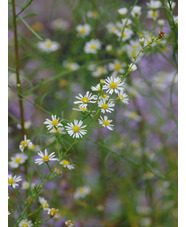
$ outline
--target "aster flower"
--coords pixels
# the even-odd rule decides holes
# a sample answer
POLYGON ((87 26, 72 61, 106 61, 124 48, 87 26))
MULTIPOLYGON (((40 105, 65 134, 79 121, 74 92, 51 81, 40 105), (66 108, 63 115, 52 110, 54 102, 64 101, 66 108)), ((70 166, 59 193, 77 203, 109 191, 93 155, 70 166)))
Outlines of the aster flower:
POLYGON ((117 10, 120 15, 125 16, 126 16, 126 15, 128 11, 128 9, 126 8, 121 8, 117 10))
POLYGON ((56 115, 51 115, 52 120, 46 119, 47 120, 43 123, 47 125, 48 126, 46 126, 48 130, 53 129, 51 128, 56 128, 64 126, 59 122, 61 120, 58 118, 56 118, 56 115))
POLYGON ((170 10, 170 6, 171 4, 171 8, 174 9, 176 5, 176 3, 175 2, 171 0, 169 5, 169 2, 167 2, 167 6, 170 10))
POLYGON ((42 197, 39 197, 39 202, 42 206, 44 210, 48 210, 49 206, 49 205, 46 199, 42 197))
POLYGON ((55 161, 58 159, 56 158, 55 157, 55 152, 52 152, 49 156, 46 148, 44 153, 41 152, 41 151, 37 154, 42 158, 39 158, 35 160, 35 164, 42 165, 40 164, 46 163, 50 161, 55 161))
POLYGON ((77 190, 76 190, 74 195, 74 199, 76 199, 76 200, 80 198, 83 198, 90 193, 90 188, 88 186, 85 186, 77 188, 77 190))
POLYGON ((109 130, 113 130, 113 126, 115 125, 109 124, 113 121, 111 120, 109 120, 107 116, 102 117, 101 115, 99 120, 98 118, 99 124, 100 124, 104 127, 108 128, 109 130))
POLYGON ((9 163, 10 167, 13 168, 18 168, 20 164, 22 164, 28 159, 27 155, 26 155, 23 153, 17 153, 15 156, 11 157, 11 161, 9 163))
POLYGON ((74 226, 71 220, 67 220, 65 223, 66 226, 69 227, 73 227, 74 226))
POLYGON ((31 141, 27 139, 26 135, 24 135, 24 140, 22 141, 21 142, 19 146, 19 149, 23 152, 25 148, 25 147, 29 147, 29 146, 31 143, 31 141))
POLYGON ((132 72, 136 70, 137 68, 138 67, 134 64, 132 62, 129 66, 130 73, 131 72, 132 72))
POLYGON ((139 6, 134 6, 131 13, 132 17, 139 17, 141 14, 141 7, 139 6))
POLYGON ((108 101, 105 99, 100 99, 98 103, 98 106, 101 107, 101 112, 103 113, 107 112, 110 113, 115 110, 111 107, 114 107, 115 105, 113 101, 108 101))
POLYGON ((99 68, 98 66, 94 72, 92 72, 92 76, 97 77, 99 77, 106 74, 107 73, 107 69, 105 67, 101 66, 99 66, 99 68))
POLYGON ((125 111, 125 116, 129 118, 138 122, 142 120, 141 116, 140 116, 135 112, 129 111, 125 111))
POLYGON ((74 120, 74 123, 67 123, 68 126, 65 126, 66 129, 69 135, 76 138, 83 137, 81 136, 85 135, 87 130, 83 129, 87 126, 85 124, 83 127, 83 122, 81 119, 78 123, 78 120, 74 120))
POLYGON ((29 227, 33 226, 32 222, 27 220, 28 219, 24 219, 19 223, 19 227, 29 227))
POLYGON ((60 127, 56 128, 52 128, 49 132, 53 134, 59 133, 60 134, 66 134, 65 130, 64 132, 64 127, 60 127))
POLYGON ((161 7, 161 5, 162 5, 160 1, 151 0, 150 2, 147 2, 147 5, 150 9, 155 10, 161 7))
POLYGON ((21 176, 18 176, 18 178, 15 174, 14 178, 11 174, 9 175, 8 176, 8 185, 13 187, 14 188, 15 188, 19 185, 16 183, 22 180, 21 176))
POLYGON ((116 77, 110 76, 112 77, 107 77, 105 81, 105 85, 103 86, 103 90, 106 90, 106 93, 112 94, 114 91, 116 94, 120 91, 124 89, 124 82, 120 80, 122 79, 118 77, 116 77))
POLYGON ((77 33, 78 31, 78 36, 80 37, 84 37, 88 35, 90 33, 91 29, 90 25, 86 24, 82 25, 78 25, 76 28, 77 33))
POLYGON ((127 28, 125 28, 123 32, 121 28, 121 31, 118 31, 118 29, 115 33, 119 38, 119 40, 122 36, 122 41, 126 41, 126 40, 130 39, 133 34, 133 31, 131 29, 127 28))
MULTIPOLYGON (((31 127, 32 123, 32 122, 28 120, 29 121, 25 121, 24 123, 24 127, 25 129, 29 129, 31 127)), ((17 128, 20 129, 22 128, 21 124, 17 124, 17 128)))
POLYGON ((63 165, 64 168, 68 168, 70 170, 74 169, 74 165, 70 163, 70 162, 66 160, 62 160, 59 164, 63 165))
POLYGON ((48 216, 49 214, 52 218, 53 217, 57 214, 59 210, 54 208, 49 209, 51 208, 46 209, 48 210, 48 216))
POLYGON ((38 49, 40 49, 40 50, 48 53, 53 52, 59 49, 60 47, 59 43, 54 41, 49 40, 51 39, 45 39, 47 40, 38 42, 38 49))
POLYGON ((165 23, 165 21, 163 19, 159 19, 157 22, 160 27, 163 27, 165 23))
POLYGON ((91 90, 94 91, 100 91, 101 90, 101 86, 99 82, 96 86, 91 86, 91 90))
POLYGON ((63 62, 63 66, 69 70, 77 70, 79 68, 79 64, 78 64, 74 62, 71 62, 66 60, 63 62))
POLYGON ((124 104, 128 104, 128 99, 129 101, 127 94, 122 91, 121 90, 118 94, 118 96, 120 99, 124 104))
POLYGON ((66 30, 70 27, 69 22, 65 21, 60 18, 57 19, 52 22, 52 27, 57 30, 66 30))
POLYGON ((26 181, 23 181, 22 183, 22 187, 20 187, 24 190, 26 190, 30 188, 30 187, 33 188, 34 188, 35 184, 34 183, 30 183, 26 181))
POLYGON ((93 103, 97 102, 95 101, 97 98, 97 96, 96 95, 92 95, 88 90, 85 95, 86 96, 84 96, 80 94, 78 94, 80 95, 75 97, 79 100, 77 101, 75 101, 74 104, 79 104, 80 107, 85 107, 89 104, 87 103, 93 103))
POLYGON ((98 39, 94 40, 96 39, 93 39, 91 40, 85 44, 84 49, 85 53, 89 53, 96 54, 97 52, 97 50, 101 49, 101 43, 98 39))
POLYGON ((114 23, 108 23, 106 26, 107 29, 109 33, 115 33, 116 32, 118 28, 117 27, 114 23))
POLYGON ((78 111, 83 112, 87 112, 88 110, 86 106, 84 107, 79 106, 78 108, 74 108, 72 109, 78 111))
POLYGON ((147 14, 147 18, 155 20, 159 17, 159 11, 158 10, 154 11, 155 10, 149 10, 147 14))
POLYGON ((127 66, 125 64, 120 62, 119 60, 115 60, 113 63, 109 63, 108 66, 109 70, 112 71, 120 73, 124 73, 124 71, 123 67, 127 66))
POLYGON ((90 18, 94 18, 94 19, 98 18, 98 13, 95 11, 88 11, 87 13, 87 17, 90 18))

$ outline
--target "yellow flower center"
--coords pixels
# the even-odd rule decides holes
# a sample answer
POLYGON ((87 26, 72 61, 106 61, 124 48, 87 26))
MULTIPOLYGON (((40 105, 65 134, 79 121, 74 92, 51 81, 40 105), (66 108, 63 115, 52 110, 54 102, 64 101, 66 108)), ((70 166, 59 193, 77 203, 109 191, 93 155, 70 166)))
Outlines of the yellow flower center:
POLYGON ((88 100, 89 101, 87 97, 83 97, 82 99, 82 103, 86 104, 87 102, 88 104, 88 100))
POLYGON ((44 208, 48 208, 48 203, 46 202, 42 202, 43 209, 44 208))
POLYGON ((33 145, 29 147, 31 148, 29 149, 34 149, 35 147, 35 145, 33 145))
POLYGON ((116 27, 112 27, 111 30, 113 32, 114 32, 118 29, 116 27))
POLYGON ((98 87, 98 91, 101 90, 101 87, 98 87))
POLYGON ((44 156, 43 159, 44 162, 48 162, 49 160, 49 156, 44 156))
POLYGON ((67 68, 70 70, 72 70, 72 63, 68 63, 67 68))
POLYGON ((57 121, 56 119, 52 121, 52 125, 55 126, 59 125, 58 124, 58 119, 57 121))
POLYGON ((85 28, 80 28, 82 29, 78 32, 81 34, 83 34, 87 31, 86 30, 85 28))
POLYGON ((131 117, 130 115, 131 119, 135 119, 137 116, 138 115, 137 114, 135 112, 131 113, 131 117))
POLYGON ((14 182, 14 180, 15 179, 12 178, 8 179, 8 184, 11 184, 11 186, 14 182))
POLYGON ((55 215, 57 211, 55 208, 52 208, 50 211, 50 215, 52 216, 56 216, 55 215))
POLYGON ((138 46, 137 45, 133 45, 132 47, 133 49, 137 49, 138 46))
POLYGON ((24 147, 28 146, 28 142, 26 141, 22 141, 21 143, 22 147, 24 147))
POLYGON ((63 160, 63 165, 69 165, 70 164, 67 160, 63 160))
POLYGON ((126 33, 123 33, 122 37, 125 38, 126 37, 126 33))
POLYGON ((104 73, 104 67, 99 67, 98 70, 100 73, 104 73))
POLYGON ((46 47, 51 47, 52 46, 52 42, 51 41, 47 41, 45 44, 46 47))
POLYGON ((106 103, 102 105, 103 110, 104 109, 107 109, 108 107, 108 103, 107 105, 106 103))
POLYGON ((93 44, 89 47, 92 49, 96 49, 96 45, 94 44, 93 44))
POLYGON ((80 188, 79 192, 82 194, 84 193, 84 188, 80 188))
POLYGON ((15 161, 16 163, 20 163, 21 159, 22 158, 16 158, 15 161))
POLYGON ((109 97, 105 94, 104 93, 102 97, 104 98, 106 98, 109 97))
POLYGON ((114 70, 120 70, 121 68, 121 64, 115 64, 114 68, 116 69, 114 70))
POLYGON ((153 12, 152 15, 152 17, 156 18, 157 17, 157 13, 155 12, 153 12))
POLYGON ((22 222, 22 227, 27 227, 28 225, 28 223, 24 222, 23 224, 22 222))
POLYGON ((108 120, 104 120, 103 123, 106 127, 107 126, 110 124, 108 120))
POLYGON ((83 111, 86 111, 86 107, 81 107, 82 112, 83 111))
POLYGON ((123 100, 124 99, 123 95, 120 95, 120 99, 123 100))
POLYGON ((60 82, 60 86, 63 87, 64 87, 68 85, 68 81, 66 80, 61 80, 60 82))
POLYGON ((131 55, 132 57, 136 57, 136 52, 132 52, 131 55))
POLYGON ((110 84, 110 88, 114 89, 117 88, 117 83, 113 82, 110 84))
POLYGON ((68 226, 70 226, 72 224, 71 221, 67 221, 66 224, 68 226))
POLYGON ((78 132, 79 131, 79 127, 78 126, 74 126, 73 129, 74 132, 78 132))

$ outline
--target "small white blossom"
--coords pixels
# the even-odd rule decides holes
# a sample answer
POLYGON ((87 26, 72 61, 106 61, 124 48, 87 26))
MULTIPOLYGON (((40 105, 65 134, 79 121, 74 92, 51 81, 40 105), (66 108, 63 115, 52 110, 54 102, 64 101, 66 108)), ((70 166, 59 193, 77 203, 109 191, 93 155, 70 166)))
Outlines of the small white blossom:
POLYGON ((79 64, 78 64, 74 62, 70 62, 65 60, 63 63, 63 66, 69 70, 77 70, 79 68, 79 64))
POLYGON ((52 41, 48 39, 44 40, 46 41, 42 41, 38 42, 38 47, 40 50, 48 53, 53 52, 59 49, 60 47, 59 43, 54 41, 52 41))
POLYGON ((27 138, 25 134, 24 136, 24 140, 22 141, 21 142, 19 146, 19 149, 23 152, 26 146, 27 147, 28 147, 32 144, 30 140, 28 139, 27 138))
POLYGON ((129 66, 130 73, 131 72, 132 72, 136 70, 137 68, 138 67, 134 64, 132 62, 129 66))
POLYGON ((19 227, 29 227, 33 226, 32 222, 27 220, 28 219, 24 219, 19 223, 19 227))
POLYGON ((72 164, 70 164, 70 162, 66 160, 62 160, 59 164, 60 164, 64 166, 64 168, 68 168, 69 170, 74 169, 74 165, 72 164))
POLYGON ((75 194, 74 195, 74 199, 76 199, 76 200, 80 198, 83 198, 90 193, 90 188, 88 186, 85 186, 77 188, 75 194))
POLYGON ((151 9, 155 10, 161 7, 161 5, 162 5, 160 1, 151 0, 151 1, 147 3, 147 6, 151 9))
POLYGON ((73 227, 74 226, 71 220, 67 220, 65 223, 66 226, 69 227, 73 227))
POLYGON ((124 73, 124 69, 123 69, 126 65, 125 64, 120 62, 119 60, 115 60, 113 63, 109 63, 108 66, 109 70, 112 71, 120 73, 124 73))
POLYGON ((42 206, 44 210, 48 210, 49 206, 49 205, 46 199, 42 197, 39 197, 39 202, 42 206))
POLYGON ((95 11, 88 11, 87 13, 87 17, 90 18, 94 18, 94 19, 98 18, 98 13, 95 11))
POLYGON ((11 174, 9 175, 8 176, 8 185, 13 187, 14 188, 15 188, 19 185, 16 183, 22 180, 21 176, 18 176, 18 178, 15 174, 14 178, 11 174))
POLYGON ((129 101, 127 94, 122 91, 121 90, 118 94, 118 96, 120 99, 124 104, 128 104, 128 99, 129 101))
POLYGON ((96 39, 93 39, 91 40, 85 44, 84 49, 85 53, 89 53, 96 54, 97 52, 97 50, 101 49, 101 43, 98 39, 94 40, 96 39))
POLYGON ((35 164, 42 165, 40 164, 46 163, 50 161, 55 161, 58 159, 56 158, 55 157, 55 152, 52 152, 49 156, 46 148, 44 153, 41 152, 41 151, 37 154, 42 158, 38 158, 35 160, 35 164))
POLYGON ((128 9, 126 8, 120 8, 119 10, 118 8, 118 13, 123 16, 127 16, 126 15, 128 11, 128 9))
POLYGON ((147 18, 155 20, 159 17, 159 11, 158 10, 154 11, 155 10, 149 10, 147 14, 147 18))
POLYGON ((107 116, 102 117, 101 115, 99 120, 98 118, 99 124, 100 124, 104 127, 108 128, 109 130, 113 130, 113 126, 115 125, 109 124, 113 121, 111 120, 109 120, 107 116))
POLYGON ((139 6, 134 6, 131 13, 132 17, 139 17, 141 14, 141 7, 139 6))
POLYGON ((122 36, 122 41, 125 41, 131 38, 133 34, 133 31, 131 29, 127 28, 125 28, 123 32, 123 30, 119 31, 118 30, 114 33, 119 37, 119 40, 122 36))
POLYGON ((101 109, 102 114, 103 113, 107 112, 110 113, 115 110, 111 107, 114 107, 115 105, 113 101, 108 101, 105 99, 100 99, 99 103, 98 101, 98 105, 101 109))
POLYGON ((78 31, 78 36, 80 37, 84 37, 88 35, 90 33, 91 29, 90 25, 86 24, 82 25, 78 25, 76 28, 77 33, 78 31))
POLYGON ((61 18, 57 18, 59 19, 54 20, 52 24, 53 28, 57 30, 67 30, 70 26, 68 22, 61 19, 61 18))
POLYGON ((87 130, 83 129, 87 126, 85 124, 83 127, 83 122, 81 119, 78 123, 78 120, 74 120, 74 123, 67 123, 68 126, 65 126, 66 129, 69 135, 76 138, 83 137, 81 136, 85 135, 87 130))
POLYGON ((23 164, 28 158, 28 156, 23 153, 18 153, 13 157, 11 157, 11 161, 9 163, 10 167, 13 168, 18 168, 20 164, 23 164))
POLYGON ((106 68, 102 66, 98 66, 94 72, 92 72, 92 76, 97 77, 99 77, 107 73, 107 69, 106 68))
MULTIPOLYGON (((29 121, 25 121, 24 123, 24 127, 25 129, 29 129, 31 127, 32 123, 32 122, 28 120, 29 121)), ((17 128, 20 129, 22 128, 21 124, 17 124, 17 128)))
POLYGON ((78 101, 75 101, 74 104, 77 104, 81 107, 87 107, 88 103, 93 103, 97 102, 95 101, 97 98, 97 96, 96 95, 92 95, 92 92, 91 94, 88 90, 85 95, 84 97, 82 94, 79 94, 79 96, 76 96, 76 99, 78 99, 78 101))
POLYGON ((122 79, 118 77, 116 77, 110 76, 112 77, 107 77, 105 81, 105 85, 103 86, 103 90, 106 90, 106 93, 112 94, 114 91, 116 94, 120 91, 124 89, 124 82, 120 80, 122 79))
POLYGON ((52 120, 46 119, 47 120, 43 123, 46 124, 47 129, 49 130, 53 128, 63 127, 64 126, 60 123, 60 119, 55 116, 57 115, 51 115, 52 120))

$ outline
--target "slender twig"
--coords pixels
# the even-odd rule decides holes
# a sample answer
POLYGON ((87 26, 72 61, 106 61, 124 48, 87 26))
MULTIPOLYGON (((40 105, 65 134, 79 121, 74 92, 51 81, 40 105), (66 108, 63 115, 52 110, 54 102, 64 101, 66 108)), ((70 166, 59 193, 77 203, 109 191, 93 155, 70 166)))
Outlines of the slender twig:
POLYGON ((20 93, 21 95, 22 94, 21 85, 19 74, 19 49, 18 45, 17 28, 16 16, 15 9, 15 0, 12 0, 12 6, 13 20, 14 36, 15 55, 16 69, 16 77, 17 87, 18 91, 20 94, 18 94, 19 101, 20 113, 21 123, 22 129, 21 127, 22 135, 23 140, 24 138, 25 133, 24 122, 24 112, 23 103, 22 99, 20 93))

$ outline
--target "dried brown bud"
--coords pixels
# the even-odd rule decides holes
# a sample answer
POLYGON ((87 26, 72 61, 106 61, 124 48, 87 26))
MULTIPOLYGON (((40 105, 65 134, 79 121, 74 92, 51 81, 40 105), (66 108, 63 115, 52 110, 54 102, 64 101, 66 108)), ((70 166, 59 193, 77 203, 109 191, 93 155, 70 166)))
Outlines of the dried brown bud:
POLYGON ((159 37, 161 38, 165 37, 165 32, 164 31, 160 31, 159 29, 158 34, 159 32, 159 37))

